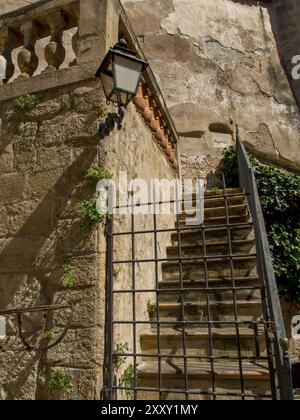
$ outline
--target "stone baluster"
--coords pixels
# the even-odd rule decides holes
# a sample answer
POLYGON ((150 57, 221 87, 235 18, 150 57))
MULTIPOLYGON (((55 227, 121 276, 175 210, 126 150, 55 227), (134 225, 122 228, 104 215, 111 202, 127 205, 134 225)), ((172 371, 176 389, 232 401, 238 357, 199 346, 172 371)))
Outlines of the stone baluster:
POLYGON ((69 65, 70 67, 75 66, 77 65, 77 61, 78 47, 78 38, 79 34, 78 29, 75 34, 72 37, 72 48, 74 53, 76 57, 69 65))
POLYGON ((47 70, 54 70, 59 68, 64 61, 66 56, 66 51, 63 45, 62 39, 64 30, 66 26, 65 20, 60 10, 56 10, 56 11, 47 16, 47 24, 49 25, 51 32, 51 36, 50 41, 45 49, 45 58, 47 62, 48 66, 47 70))
POLYGON ((20 26, 20 30, 23 36, 24 40, 24 46, 18 55, 18 60, 17 58, 19 69, 20 67, 21 74, 20 78, 27 78, 32 76, 38 67, 39 61, 38 57, 35 52, 35 46, 37 38, 38 33, 37 28, 35 21, 28 21, 20 26))
POLYGON ((4 72, 5 70, 5 75, 3 74, 1 78, 0 83, 6 83, 10 80, 14 73, 15 67, 12 61, 12 52, 15 40, 15 37, 7 27, 3 27, 0 31, 0 57, 3 67, 4 72))

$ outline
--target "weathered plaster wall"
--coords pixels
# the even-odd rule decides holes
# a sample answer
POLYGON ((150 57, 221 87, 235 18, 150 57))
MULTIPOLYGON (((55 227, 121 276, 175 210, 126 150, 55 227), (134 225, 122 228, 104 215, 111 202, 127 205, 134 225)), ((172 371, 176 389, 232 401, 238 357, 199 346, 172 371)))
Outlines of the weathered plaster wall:
MULTIPOLYGON (((297 47, 299 3, 295 0, 277 0, 258 8, 257 0, 121 0, 155 72, 182 139, 183 175, 204 175, 214 170, 224 146, 232 143, 231 133, 234 129, 234 124, 238 124, 242 135, 249 145, 254 147, 269 158, 299 169, 300 165, 299 145, 300 145, 299 112, 278 55, 277 46, 284 64, 289 62, 297 47)), ((34 0, 0 0, 4 11, 11 10, 29 3, 34 3, 34 0)), ((296 93, 300 82, 292 84, 296 93)))
POLYGON ((124 6, 142 43, 145 51, 157 76, 182 139, 181 146, 184 165, 189 168, 187 173, 206 172, 213 168, 220 156, 220 148, 232 142, 230 134, 234 129, 234 124, 238 124, 243 138, 265 155, 299 167, 300 163, 300 154, 299 113, 286 76, 280 62, 267 8, 257 6, 257 1, 207 0, 123 0, 124 6))
MULTIPOLYGON (((0 103, 0 115, 2 122, 0 136, 0 308, 25 307, 47 304, 72 304, 74 313, 67 336, 59 345, 46 353, 15 351, 23 346, 17 338, 16 321, 11 319, 8 332, 10 337, 9 344, 15 349, 0 353, 0 399, 50 399, 54 398, 81 399, 99 399, 102 386, 102 372, 104 352, 105 262, 106 241, 102 227, 89 232, 82 229, 81 220, 75 210, 76 202, 93 194, 94 190, 84 179, 84 172, 95 162, 112 171, 116 180, 119 169, 128 170, 128 180, 135 176, 171 178, 176 174, 153 139, 151 134, 132 104, 127 111, 123 130, 114 133, 101 143, 97 134, 99 119, 96 111, 99 103, 103 102, 102 92, 98 82, 92 81, 39 93, 40 103, 35 109, 25 114, 17 111, 14 100, 0 103), (50 392, 47 385, 49 372, 56 368, 62 368, 73 376, 71 393, 63 396, 50 392), (66 254, 73 250, 77 255, 72 273, 75 279, 74 288, 65 289, 63 267, 66 254)), ((49 325, 57 337, 68 320, 68 310, 56 313, 49 325)), ((147 278, 142 268, 137 268, 137 281, 150 288, 154 286, 153 269, 147 269, 147 278)), ((37 332, 40 319, 26 315, 27 334, 34 336, 37 332)), ((151 241, 144 237, 138 244, 138 256, 144 257, 151 241)), ((146 296, 139 299, 137 315, 141 320, 146 314, 146 296)), ((152 220, 137 219, 137 226, 152 227, 152 220)), ((123 258, 132 245, 128 240, 121 251, 123 258)), ((125 285, 128 280, 123 269, 119 277, 125 285)))
POLYGON ((269 7, 272 27, 274 33, 282 63, 289 77, 289 80, 299 105, 300 103, 300 79, 296 80, 291 77, 293 67, 296 65, 292 63, 293 56, 300 56, 300 24, 299 26, 300 18, 300 2, 297 0, 273 0, 269 7))

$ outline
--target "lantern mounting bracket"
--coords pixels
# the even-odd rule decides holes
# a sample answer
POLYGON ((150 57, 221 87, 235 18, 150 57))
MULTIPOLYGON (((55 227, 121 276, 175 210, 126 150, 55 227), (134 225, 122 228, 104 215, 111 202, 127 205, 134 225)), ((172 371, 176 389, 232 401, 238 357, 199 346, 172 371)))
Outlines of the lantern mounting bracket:
POLYGON ((118 109, 118 113, 109 113, 109 114, 104 122, 100 124, 99 129, 99 133, 101 141, 102 140, 110 134, 114 129, 117 124, 117 129, 120 130, 122 129, 123 125, 122 123, 125 115, 126 108, 123 106, 119 106, 118 109))

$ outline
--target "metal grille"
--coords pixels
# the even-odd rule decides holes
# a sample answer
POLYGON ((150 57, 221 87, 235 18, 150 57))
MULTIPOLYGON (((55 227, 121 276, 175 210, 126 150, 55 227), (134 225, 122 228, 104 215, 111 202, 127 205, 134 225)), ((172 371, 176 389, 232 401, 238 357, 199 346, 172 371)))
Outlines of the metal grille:
MULTIPOLYGON (((224 216, 213 224, 185 226, 178 211, 165 225, 165 218, 155 213, 141 223, 141 215, 131 214, 126 222, 112 218, 108 221, 107 232, 106 336, 106 347, 105 398, 110 399, 181 399, 185 400, 204 399, 288 399, 289 394, 281 390, 283 385, 280 379, 275 318, 270 315, 269 302, 265 297, 270 295, 267 282, 258 280, 257 284, 245 286, 236 272, 243 259, 257 258, 256 251, 246 252, 235 252, 233 234, 237 230, 254 228, 248 205, 245 220, 239 220, 231 215, 230 200, 249 197, 249 193, 243 191, 235 192, 227 190, 224 182, 224 192, 207 195, 204 200, 223 200, 224 216), (261 316, 244 317, 239 305, 239 295, 249 292, 249 303, 254 293, 262 301, 261 316), (210 235, 213 230, 222 232, 227 244, 222 252, 210 252, 210 235), (219 348, 223 329, 230 329, 231 353, 219 348), (186 255, 184 243, 188 235, 196 235, 198 239, 192 255, 186 255), (219 284, 210 273, 219 264, 227 270, 227 274, 219 284), (201 281, 188 279, 187 264, 192 264, 201 274, 201 281), (263 380, 266 388, 263 392, 251 376, 254 370, 263 380), (172 243, 174 255, 166 254, 159 241, 162 234, 167 249, 172 243), (173 269, 168 286, 164 280, 164 271, 169 263, 173 269), (141 346, 141 335, 148 330, 148 338, 153 346, 141 346), (168 297, 176 296, 176 301, 167 312, 164 303, 168 297), (198 340, 191 351, 191 335, 196 332, 203 338, 198 340), (152 248, 152 256, 146 255, 141 251, 140 242, 144 242, 145 249, 152 248), (200 312, 197 303, 190 301, 193 293, 200 296, 199 302, 200 312), (247 347, 243 345, 243 335, 247 328, 247 347), (170 333, 168 350, 166 346, 168 339, 163 335, 166 330, 170 333), (227 313, 225 317, 220 316, 218 305, 227 313), (148 304, 148 317, 142 307, 148 304), (220 298, 224 293, 227 297, 226 303, 220 298), (151 305, 147 301, 149 294, 153 299, 151 305), (176 346, 173 341, 172 330, 175 334, 176 346), (173 309, 176 313, 175 320, 171 313, 173 309), (200 349, 202 343, 206 350, 200 349)), ((145 205, 155 207, 165 203, 153 200, 138 207, 145 205)), ((176 198, 171 203, 181 206, 181 198, 176 198)))

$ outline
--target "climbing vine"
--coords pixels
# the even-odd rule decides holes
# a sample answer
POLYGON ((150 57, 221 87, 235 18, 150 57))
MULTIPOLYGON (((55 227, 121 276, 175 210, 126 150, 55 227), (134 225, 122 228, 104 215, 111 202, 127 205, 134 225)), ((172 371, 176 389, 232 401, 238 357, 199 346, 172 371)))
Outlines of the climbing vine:
MULTIPOLYGON (((273 257, 274 267, 280 294, 287 296, 292 300, 300 302, 300 220, 299 216, 300 202, 300 177, 295 175, 288 175, 273 166, 268 166, 260 163, 255 157, 251 156, 250 158, 254 170, 268 234, 270 246, 273 257)), ((232 147, 226 150, 220 165, 219 170, 224 173, 226 181, 228 187, 238 187, 238 165, 235 149, 232 147)))

